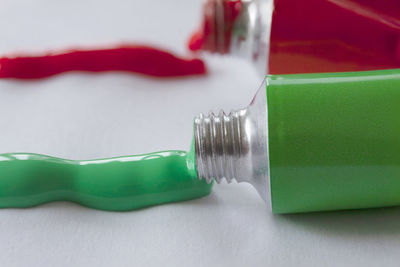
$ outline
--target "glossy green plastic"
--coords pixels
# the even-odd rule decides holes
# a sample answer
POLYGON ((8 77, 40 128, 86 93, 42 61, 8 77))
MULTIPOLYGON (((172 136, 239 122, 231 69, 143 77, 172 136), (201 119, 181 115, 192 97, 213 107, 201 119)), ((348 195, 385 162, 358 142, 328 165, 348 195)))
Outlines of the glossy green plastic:
POLYGON ((275 213, 306 212, 313 211, 378 207, 400 205, 400 70, 386 70, 380 71, 345 73, 267 76, 267 87, 270 175, 272 208, 275 213))
POLYGON ((52 201, 72 201, 93 208, 112 211, 126 211, 164 203, 186 200, 201 197, 209 194, 212 185, 198 179, 196 173, 193 152, 188 153, 181 151, 167 151, 155 153, 106 159, 79 161, 61 159, 35 154, 0 154, 0 208, 19 207, 29 207, 52 201))

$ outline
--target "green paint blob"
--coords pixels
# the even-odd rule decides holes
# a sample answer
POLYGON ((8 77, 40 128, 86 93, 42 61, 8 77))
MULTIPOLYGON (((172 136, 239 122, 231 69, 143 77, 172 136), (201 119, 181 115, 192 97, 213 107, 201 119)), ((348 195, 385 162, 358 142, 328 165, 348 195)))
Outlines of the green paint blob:
POLYGON ((165 151, 141 155, 104 159, 80 161, 69 160, 34 154, 0 154, 0 208, 24 208, 54 201, 68 201, 75 202, 88 207, 104 210, 115 211, 126 211, 165 203, 192 199, 208 195, 213 185, 197 178, 194 156, 193 152, 175 151, 165 151))

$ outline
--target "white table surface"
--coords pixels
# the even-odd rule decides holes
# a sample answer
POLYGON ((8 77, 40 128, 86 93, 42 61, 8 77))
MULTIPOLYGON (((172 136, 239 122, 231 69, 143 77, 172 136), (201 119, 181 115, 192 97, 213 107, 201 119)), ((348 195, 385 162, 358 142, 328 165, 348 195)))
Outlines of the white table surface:
MULTIPOLYGON (((249 184, 216 184, 210 196, 196 200, 153 207, 136 211, 121 213, 94 210, 66 202, 54 203, 28 209, 0 209, 0 266, 11 266, 347 266, 398 266, 400 259, 400 208, 278 216, 272 214, 249 184)), ((248 63, 240 60, 217 57, 206 57, 210 71, 207 77, 161 80, 154 80, 138 75, 116 74, 68 74, 37 82, 0 81, 0 153, 13 152, 32 152, 73 159, 87 159, 135 154, 168 149, 187 149, 191 141, 192 119, 197 113, 211 110, 239 108, 247 105, 261 82, 260 78, 248 63)), ((186 53, 185 43, 188 35, 198 22, 201 1, 197 0, 122 0, 118 1, 88 0, 74 1, 30 0, 0 0, 0 54, 21 51, 41 51, 58 48, 91 45, 105 45, 121 42, 138 42, 159 45, 182 55, 186 53)))

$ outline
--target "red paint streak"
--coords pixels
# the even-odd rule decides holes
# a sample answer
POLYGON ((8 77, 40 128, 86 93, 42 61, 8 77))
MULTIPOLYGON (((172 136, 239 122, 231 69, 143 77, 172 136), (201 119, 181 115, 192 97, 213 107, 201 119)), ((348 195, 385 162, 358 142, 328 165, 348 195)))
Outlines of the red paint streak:
POLYGON ((206 37, 204 36, 206 36, 202 30, 200 29, 198 30, 196 30, 190 37, 188 44, 188 48, 192 51, 198 51, 202 49, 204 45, 206 37))
POLYGON ((239 15, 241 11, 242 5, 241 0, 223 0, 224 24, 222 29, 218 29, 216 18, 215 7, 215 1, 206 1, 204 8, 204 16, 202 26, 196 31, 193 34, 189 40, 188 46, 190 50, 194 51, 203 50, 207 50, 213 52, 217 52, 223 54, 229 53, 230 47, 231 38, 233 26, 236 19, 239 15), (223 36, 222 44, 219 41, 221 38, 218 36, 223 36), (220 45, 222 47, 217 47, 220 45))
POLYGON ((48 54, 42 56, 36 55, 23 55, 15 57, 6 57, 0 58, 0 78, 35 79, 40 79, 71 71, 102 72, 111 71, 132 72, 157 77, 174 77, 199 74, 205 74, 206 70, 204 62, 199 59, 188 59, 180 58, 168 52, 146 46, 122 46, 110 49, 88 50, 76 50, 64 52, 48 54))
POLYGON ((272 23, 269 68, 269 72, 275 74, 310 72, 356 71, 377 69, 400 68, 400 2, 396 0, 377 1, 373 0, 310 0, 304 1, 276 0, 272 23))

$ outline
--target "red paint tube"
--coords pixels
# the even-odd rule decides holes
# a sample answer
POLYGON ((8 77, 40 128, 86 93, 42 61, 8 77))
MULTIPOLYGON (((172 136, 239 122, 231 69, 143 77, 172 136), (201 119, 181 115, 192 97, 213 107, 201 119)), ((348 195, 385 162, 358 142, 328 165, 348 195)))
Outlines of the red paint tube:
POLYGON ((190 40, 189 48, 193 50, 203 50, 225 54, 238 55, 255 62, 262 73, 282 74, 291 73, 320 72, 354 71, 395 68, 400 68, 400 2, 396 0, 377 1, 365 0, 310 0, 304 1, 282 0, 253 0, 241 1, 240 12, 234 19, 226 18, 226 14, 232 13, 230 2, 237 4, 235 0, 206 0, 203 15, 203 23, 201 27, 190 40), (231 29, 229 38, 226 38, 226 29, 231 29), (229 48, 224 50, 218 48, 224 46, 229 48))
POLYGON ((168 52, 147 46, 121 46, 115 48, 105 49, 83 50, 74 50, 43 55, 21 55, 14 57, 6 57, 0 58, 0 78, 33 79, 38 79, 45 78, 66 72, 74 71, 97 72, 115 71, 135 73, 156 77, 177 77, 181 76, 205 74, 206 70, 204 62, 199 59, 187 59, 178 57, 168 52))

